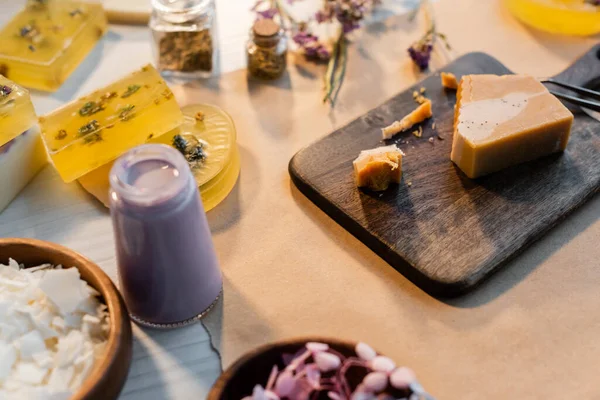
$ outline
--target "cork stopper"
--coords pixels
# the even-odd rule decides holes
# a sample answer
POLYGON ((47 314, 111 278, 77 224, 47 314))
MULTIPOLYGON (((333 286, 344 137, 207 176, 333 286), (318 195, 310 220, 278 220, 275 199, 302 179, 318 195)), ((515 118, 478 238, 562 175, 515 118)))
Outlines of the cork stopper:
POLYGON ((262 37, 271 37, 277 35, 280 29, 279 25, 272 20, 264 18, 256 21, 253 26, 253 31, 254 35, 262 37))

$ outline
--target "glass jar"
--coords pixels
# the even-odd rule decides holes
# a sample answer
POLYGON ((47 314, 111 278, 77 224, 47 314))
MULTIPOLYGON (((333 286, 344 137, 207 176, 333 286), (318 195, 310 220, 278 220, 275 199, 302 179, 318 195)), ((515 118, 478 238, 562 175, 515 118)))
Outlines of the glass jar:
POLYGON ((584 0, 505 0, 506 5, 513 14, 524 23, 538 29, 553 33, 583 36, 592 35, 600 33, 600 6, 592 4, 584 0))
POLYGON ((215 24, 216 20, 214 0, 152 0, 153 13, 149 23, 154 38, 153 49, 156 67, 164 75, 185 78, 206 78, 211 76, 215 66, 215 60, 217 52, 217 45, 215 24))
POLYGON ((169 146, 157 144, 147 144, 132 149, 115 162, 109 175, 110 186, 109 201, 113 226, 121 291, 133 320, 143 325, 158 328, 175 328, 195 322, 211 309, 222 291, 222 278, 214 248, 210 231, 197 186, 186 159, 175 149, 169 146))
POLYGON ((268 80, 273 80, 282 76, 286 70, 288 45, 286 36, 284 30, 276 23, 270 19, 260 19, 255 22, 250 32, 250 39, 247 45, 247 66, 249 75, 259 79, 268 80))

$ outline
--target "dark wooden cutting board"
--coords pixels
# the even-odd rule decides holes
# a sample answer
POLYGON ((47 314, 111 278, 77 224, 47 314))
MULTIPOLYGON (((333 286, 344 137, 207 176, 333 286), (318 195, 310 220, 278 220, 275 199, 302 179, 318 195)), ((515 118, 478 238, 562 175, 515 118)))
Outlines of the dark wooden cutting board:
MULTIPOLYGON (((466 293, 541 236, 596 193, 600 187, 600 123, 574 107, 575 120, 567 150, 562 154, 553 155, 474 180, 467 178, 450 160, 455 93, 443 91, 438 73, 434 74, 345 126, 297 153, 290 162, 290 175, 298 189, 336 221, 414 283, 432 295, 443 297, 451 297, 466 293), (403 182, 382 193, 371 193, 355 188, 352 162, 362 150, 382 146, 380 129, 412 111, 416 107, 412 93, 422 87, 426 87, 426 95, 433 100, 434 117, 422 125, 424 130, 422 138, 417 138, 410 133, 401 133, 385 144, 397 143, 406 154, 403 164, 403 182)), ((600 44, 555 78, 578 85, 600 83, 600 44)), ((466 74, 506 74, 511 72, 497 60, 483 53, 471 53, 460 58, 441 70, 453 72, 459 77, 466 74)))

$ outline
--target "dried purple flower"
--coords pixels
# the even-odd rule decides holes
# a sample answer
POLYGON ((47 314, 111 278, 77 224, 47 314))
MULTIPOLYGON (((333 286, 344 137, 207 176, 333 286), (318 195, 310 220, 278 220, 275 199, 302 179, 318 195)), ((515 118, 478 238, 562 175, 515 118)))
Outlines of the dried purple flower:
POLYGON ((329 50, 319 41, 318 37, 308 32, 304 31, 298 31, 292 38, 297 45, 302 49, 306 57, 310 59, 321 60, 328 60, 331 55, 329 50))
POLYGON ((411 58, 420 69, 424 70, 428 68, 431 57, 433 46, 431 43, 426 43, 416 42, 407 50, 411 58))
POLYGON ((4 85, 1 85, 0 88, 0 98, 6 97, 12 93, 12 88, 8 86, 4 85))
POLYGON ((336 20, 342 25, 342 29, 344 33, 349 33, 359 28, 360 27, 360 23, 364 18, 365 12, 377 2, 372 0, 326 0, 323 9, 318 11, 315 15, 315 19, 320 23, 329 22, 336 20))

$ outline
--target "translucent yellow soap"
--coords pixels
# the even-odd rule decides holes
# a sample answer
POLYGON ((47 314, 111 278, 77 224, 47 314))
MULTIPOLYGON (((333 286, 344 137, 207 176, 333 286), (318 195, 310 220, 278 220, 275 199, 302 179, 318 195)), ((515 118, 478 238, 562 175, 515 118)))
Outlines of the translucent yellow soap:
POLYGON ((37 117, 30 99, 29 92, 0 75, 0 146, 4 145, 37 123, 37 117))
POLYGON ((64 0, 28 0, 25 8, 14 17, 0 32, 0 74, 26 87, 50 91, 56 90, 87 55, 106 31, 107 23, 103 8, 99 3, 64 0))
POLYGON ((141 69, 110 85, 70 103, 39 119, 43 137, 54 165, 65 182, 70 182, 115 159, 128 150, 177 127, 183 122, 183 115, 171 91, 154 67, 147 65, 141 69))

